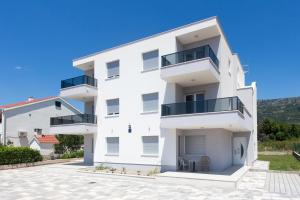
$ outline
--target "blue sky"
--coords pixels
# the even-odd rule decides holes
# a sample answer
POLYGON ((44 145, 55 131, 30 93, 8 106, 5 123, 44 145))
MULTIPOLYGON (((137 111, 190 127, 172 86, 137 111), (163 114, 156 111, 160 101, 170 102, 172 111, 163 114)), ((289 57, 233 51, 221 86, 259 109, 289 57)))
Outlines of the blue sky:
POLYGON ((81 71, 72 68, 72 59, 160 32, 192 22, 213 16, 218 16, 228 40, 234 52, 239 53, 242 63, 248 71, 246 82, 258 81, 258 98, 270 98, 300 96, 300 36, 300 1, 295 0, 231 1, 227 0, 221 1, 205 0, 173 1, 140 1, 121 1, 47 0, 42 1, 36 0, 17 1, 11 0, 1 0, 0 6, 0 105, 23 100, 29 96, 44 97, 58 94, 60 86, 60 80, 80 75, 81 71))

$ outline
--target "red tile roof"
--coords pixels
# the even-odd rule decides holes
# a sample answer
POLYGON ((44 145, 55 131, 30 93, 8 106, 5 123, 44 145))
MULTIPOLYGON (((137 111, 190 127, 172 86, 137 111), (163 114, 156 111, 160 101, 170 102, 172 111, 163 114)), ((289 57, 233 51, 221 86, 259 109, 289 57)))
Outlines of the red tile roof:
POLYGON ((36 135, 35 137, 38 141, 40 143, 46 143, 55 144, 59 144, 59 142, 55 136, 53 135, 36 135))
POLYGON ((12 104, 4 105, 0 106, 0 109, 11 108, 25 105, 29 104, 36 103, 47 100, 54 98, 56 98, 56 96, 50 96, 50 97, 35 99, 25 101, 12 104))

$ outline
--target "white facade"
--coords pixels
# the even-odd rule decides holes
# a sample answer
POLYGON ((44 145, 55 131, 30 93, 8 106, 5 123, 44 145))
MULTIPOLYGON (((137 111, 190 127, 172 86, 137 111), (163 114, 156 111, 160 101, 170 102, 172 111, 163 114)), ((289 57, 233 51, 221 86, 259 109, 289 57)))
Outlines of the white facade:
POLYGON ((65 115, 78 114, 80 112, 60 97, 52 97, 39 100, 30 99, 26 102, 22 102, 18 104, 9 105, 1 110, 2 118, 2 123, 0 123, 0 127, 2 127, 1 143, 6 143, 10 142, 15 146, 29 146, 35 135, 40 134, 50 134, 50 117, 65 115), (60 102, 60 107, 55 105, 56 102, 60 102))
MULTIPOLYGON (((97 116, 97 121, 91 124, 97 124, 97 130, 86 137, 93 138, 85 141, 90 143, 86 146, 93 146, 89 157, 93 156, 93 163, 119 167, 136 168, 140 169, 158 167, 163 171, 170 170, 177 170, 179 159, 198 160, 203 156, 208 156, 210 160, 210 169, 214 171, 220 171, 236 164, 250 165, 257 158, 256 99, 256 85, 245 86, 245 80, 243 68, 237 55, 233 54, 221 29, 217 18, 214 17, 181 27, 77 59, 72 62, 74 66, 84 71, 85 75, 95 78, 98 84, 88 84, 97 90, 97 94, 87 95, 81 89, 76 91, 72 84, 70 88, 71 95, 67 95, 68 87, 62 89, 60 94, 66 97, 80 99, 85 102, 86 113, 97 116), (245 141, 247 141, 241 149, 238 141, 245 141), (236 161, 238 154, 242 154, 240 160, 236 161), (234 142, 235 137, 243 138, 234 142), (156 94, 159 94, 156 102, 156 94), (233 143, 238 143, 235 147, 233 143)), ((61 125, 61 131, 67 125, 61 125)), ((81 83, 86 85, 86 80, 81 83)))

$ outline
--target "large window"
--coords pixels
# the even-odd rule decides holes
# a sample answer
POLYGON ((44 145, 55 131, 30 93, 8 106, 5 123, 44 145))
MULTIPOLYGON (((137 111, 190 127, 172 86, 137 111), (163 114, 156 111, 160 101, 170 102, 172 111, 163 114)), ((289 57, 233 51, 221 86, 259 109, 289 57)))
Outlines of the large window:
POLYGON ((143 154, 146 155, 158 155, 159 149, 159 141, 158 136, 144 136, 142 137, 143 147, 143 154))
POLYGON ((110 78, 114 78, 119 77, 119 60, 115 61, 107 63, 107 77, 110 78))
POLYGON ((119 99, 109 99, 111 100, 107 100, 107 115, 118 115, 119 113, 119 99))
POLYGON ((205 136, 201 135, 191 135, 189 136, 185 136, 185 154, 198 155, 205 155, 205 136))
POLYGON ((119 137, 108 137, 106 138, 107 146, 107 154, 113 154, 118 155, 119 153, 119 137))
POLYGON ((147 94, 143 94, 142 96, 143 106, 143 112, 147 112, 158 111, 158 93, 151 93, 147 94))
POLYGON ((153 51, 144 53, 143 54, 143 70, 146 71, 153 69, 157 69, 159 66, 159 54, 158 50, 153 51))

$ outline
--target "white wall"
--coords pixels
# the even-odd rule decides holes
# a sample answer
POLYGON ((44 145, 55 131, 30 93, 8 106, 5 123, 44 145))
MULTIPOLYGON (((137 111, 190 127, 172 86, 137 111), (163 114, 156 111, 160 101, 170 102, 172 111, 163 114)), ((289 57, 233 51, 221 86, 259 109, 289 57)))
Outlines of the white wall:
POLYGON ((52 155, 50 154, 54 153, 54 146, 53 144, 39 143, 35 140, 33 140, 30 144, 30 148, 40 151, 41 155, 45 156, 52 155))
MULTIPOLYGON (((212 98, 231 97, 237 95, 237 88, 244 83, 237 84, 237 75, 239 70, 242 71, 240 64, 232 53, 223 35, 203 41, 192 44, 182 45, 177 42, 177 36, 181 36, 211 25, 216 21, 208 21, 186 28, 180 29, 147 39, 136 42, 106 51, 78 60, 74 61, 74 66, 93 61, 94 63, 94 75, 98 82, 98 96, 95 102, 95 108, 98 119, 98 126, 97 135, 95 135, 95 141, 94 162, 148 165, 162 165, 168 168, 174 168, 176 164, 176 153, 176 131, 171 129, 160 129, 160 105, 157 112, 151 113, 142 113, 142 106, 141 95, 146 93, 159 92, 159 105, 166 103, 174 103, 177 101, 182 101, 183 94, 193 90, 204 90, 207 98, 212 98), (159 49, 159 57, 168 54, 187 48, 194 47, 201 44, 209 44, 214 50, 220 62, 219 68, 220 74, 220 84, 205 85, 188 88, 184 88, 173 83, 167 83, 160 78, 160 63, 158 69, 142 73, 143 67, 142 53, 159 49), (159 155, 156 157, 146 157, 142 155, 142 145, 141 138, 146 135, 155 135, 159 136, 159 155), (113 136, 119 137, 120 145, 119 149, 121 153, 117 156, 112 156, 106 155, 106 137, 111 137, 113 136), (106 99, 119 98, 120 106, 120 116, 106 116, 106 99), (120 66, 120 77, 115 79, 107 80, 107 74, 106 63, 116 60, 119 60, 120 66), (132 133, 128 133, 128 125, 130 124, 132 128, 132 133), (230 59, 231 66, 228 65, 230 59)), ((209 143, 222 143, 223 145, 218 146, 210 150, 212 158, 218 158, 212 162, 219 162, 219 169, 228 166, 231 162, 232 158, 227 154, 232 147, 229 141, 230 133, 221 132, 223 134, 211 133, 209 143), (226 156, 218 161, 220 155, 226 156)), ((243 72, 239 72, 239 81, 244 82, 243 76, 243 72)), ((218 168, 215 164, 213 168, 218 168)))
POLYGON ((89 135, 84 135, 84 162, 87 164, 93 164, 93 153, 94 143, 93 145, 94 141, 94 135, 92 134, 87 134, 89 135))
POLYGON ((34 131, 35 128, 41 128, 43 134, 49 134, 50 124, 50 117, 69 115, 79 113, 69 105, 62 101, 58 99, 48 101, 42 102, 31 105, 5 111, 6 121, 6 132, 7 142, 8 140, 12 141, 15 146, 29 146, 30 141, 32 140, 35 134, 34 131), (18 135, 19 131, 27 132, 27 137, 23 138, 19 138, 18 135), (58 100, 62 102, 60 109, 55 107, 55 101, 58 100))

